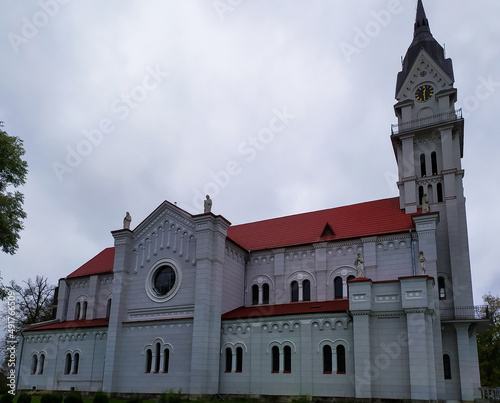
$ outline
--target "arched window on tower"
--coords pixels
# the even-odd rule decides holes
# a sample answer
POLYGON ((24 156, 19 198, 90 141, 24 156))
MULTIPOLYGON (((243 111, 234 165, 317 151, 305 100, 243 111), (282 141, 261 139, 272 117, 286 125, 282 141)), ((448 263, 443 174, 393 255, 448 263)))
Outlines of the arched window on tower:
POLYGON ((167 348, 165 348, 163 354, 163 373, 168 373, 169 363, 170 350, 167 348))
POLYGON ((31 374, 35 374, 37 369, 38 362, 38 358, 37 355, 33 355, 32 357, 31 370, 31 374))
POLYGON ((74 357, 73 368, 73 374, 78 374, 79 367, 79 363, 80 355, 79 353, 75 353, 74 357))
POLYGON ((272 373, 279 373, 279 360, 280 362, 279 353, 279 349, 277 346, 273 346, 272 349, 272 373))
POLYGON ((237 347, 236 350, 236 367, 235 372, 240 373, 242 372, 243 358, 243 351, 242 347, 237 347))
POLYGON ((342 298, 343 298, 343 282, 341 277, 339 276, 334 278, 334 295, 335 299, 342 298))
POLYGON ((259 302, 259 290, 258 285, 254 284, 252 287, 252 305, 257 305, 259 302))
POLYGON ((65 363, 64 372, 65 374, 69 374, 71 372, 72 360, 71 353, 68 352, 66 355, 65 359, 65 363))
POLYGON ((86 319, 87 311, 87 301, 84 301, 82 305, 82 310, 81 319, 86 319))
POLYGON ((425 154, 421 154, 420 157, 420 161, 421 177, 426 177, 426 161, 425 154))
POLYGON ((332 372, 332 350, 331 346, 327 345, 326 344, 323 348, 323 373, 326 374, 331 374, 332 372))
POLYGON ((38 368, 38 374, 43 374, 44 368, 45 358, 45 354, 42 353, 40 356, 38 368))
POLYGON ((336 348, 337 362, 337 374, 345 374, 346 372, 346 365, 345 348, 344 346, 339 344, 336 348))
POLYGON ((424 194, 424 190, 422 186, 419 186, 419 205, 422 205, 422 199, 424 194))
POLYGON ((442 185, 443 184, 439 183, 437 185, 437 201, 439 202, 443 202, 443 194, 442 185))
POLYGON ((225 371, 226 373, 230 373, 232 370, 232 349, 229 347, 228 346, 225 350, 225 371))
POLYGON ((310 281, 308 280, 304 280, 302 285, 303 287, 303 301, 309 301, 311 300, 310 281))
POLYGON ((74 319, 76 320, 80 319, 81 307, 80 301, 79 303, 78 301, 75 308, 75 312, 74 319))
POLYGON ((432 171, 432 175, 436 175, 438 174, 437 163, 437 156, 435 151, 434 150, 431 154, 431 159, 432 171))
POLYGON ((147 349, 146 354, 146 367, 145 371, 146 373, 150 373, 152 369, 152 351, 151 349, 147 349))
POLYGON ((438 278, 438 283, 439 299, 441 300, 445 300, 446 298, 446 285, 445 278, 441 276, 439 277, 438 278))
POLYGON ((283 350, 284 358, 284 373, 291 373, 291 347, 289 346, 284 346, 283 350))
POLYGON ((291 284, 291 301, 293 302, 297 302, 299 299, 299 288, 298 283, 297 281, 293 281, 291 284))
POLYGON ((451 362, 450 357, 448 354, 444 354, 443 357, 443 363, 444 375, 444 379, 452 379, 451 368, 451 362))
POLYGON ((269 304, 270 293, 270 289, 269 284, 265 283, 264 283, 262 287, 263 291, 263 304, 269 304))
POLYGON ((112 298, 108 299, 106 309, 106 318, 109 318, 110 317, 111 307, 112 299, 110 299, 112 298))

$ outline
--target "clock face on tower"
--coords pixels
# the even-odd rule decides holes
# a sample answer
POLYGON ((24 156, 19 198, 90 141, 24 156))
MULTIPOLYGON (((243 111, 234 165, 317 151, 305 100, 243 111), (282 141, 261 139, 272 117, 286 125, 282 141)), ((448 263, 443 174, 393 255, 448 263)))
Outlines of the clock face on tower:
POLYGON ((427 85, 421 85, 415 92, 415 100, 423 102, 429 100, 432 96, 434 92, 433 86, 425 84, 427 85))

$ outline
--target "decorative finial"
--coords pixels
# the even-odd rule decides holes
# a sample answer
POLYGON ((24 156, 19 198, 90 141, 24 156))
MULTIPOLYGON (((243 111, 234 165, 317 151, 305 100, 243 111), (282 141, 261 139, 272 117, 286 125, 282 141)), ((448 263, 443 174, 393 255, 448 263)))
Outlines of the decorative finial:
POLYGON ((123 220, 123 229, 130 229, 130 224, 132 220, 131 215, 127 211, 126 214, 123 220))
POLYGON ((209 213, 211 212, 212 204, 212 200, 211 200, 209 195, 206 195, 206 200, 204 202, 204 213, 209 213))

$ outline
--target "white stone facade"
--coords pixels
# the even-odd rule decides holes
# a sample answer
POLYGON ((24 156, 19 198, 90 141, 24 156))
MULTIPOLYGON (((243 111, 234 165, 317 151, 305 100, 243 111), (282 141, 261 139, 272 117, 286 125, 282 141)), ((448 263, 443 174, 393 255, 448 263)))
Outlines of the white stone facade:
MULTIPOLYGON (((456 95, 451 77, 424 47, 402 74, 395 109, 399 121, 391 136, 399 171, 400 198, 366 203, 361 214, 359 205, 310 214, 319 229, 316 238, 297 243, 273 239, 267 247, 249 248, 240 226, 234 227, 223 217, 208 213, 194 216, 165 201, 136 228, 113 231, 114 249, 109 249, 59 282, 57 320, 24 330, 20 355, 19 389, 96 391, 100 389, 114 393, 160 393, 168 389, 181 389, 185 394, 301 395, 354 398, 471 401, 480 396, 476 340, 477 325, 481 323, 473 308, 461 160, 463 141, 463 119, 453 111, 456 95), (366 225, 357 223, 350 236, 341 237, 338 222, 324 221, 323 216, 341 217, 345 213, 362 215, 366 225), (422 103, 413 96, 422 85, 433 86, 434 94, 422 103), (357 278, 354 264, 358 252, 363 259, 365 277, 357 278), (422 212, 422 193, 428 194, 430 213, 422 212), (389 226, 395 216, 401 224, 389 226), (418 260, 421 251, 426 260, 418 260)), ((292 216, 282 221, 300 233, 303 218, 292 216)), ((255 239, 268 230, 264 221, 250 228, 255 239)), ((420 0, 416 18, 427 21, 420 0)))

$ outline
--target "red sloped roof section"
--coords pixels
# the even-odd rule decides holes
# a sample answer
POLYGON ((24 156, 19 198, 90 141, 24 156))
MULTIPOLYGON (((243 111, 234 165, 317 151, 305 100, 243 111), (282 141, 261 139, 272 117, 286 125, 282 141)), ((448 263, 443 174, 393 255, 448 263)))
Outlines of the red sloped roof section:
POLYGON ((251 251, 326 241, 400 232, 414 228, 411 216, 400 209, 399 198, 396 197, 324 210, 283 217, 228 227, 228 237, 246 249, 251 251), (328 222, 335 234, 321 236, 328 222))
POLYGON ((26 329, 25 332, 42 330, 61 329, 74 329, 92 327, 107 327, 109 323, 109 318, 97 318, 99 319, 87 320, 76 320, 60 322, 57 322, 39 326, 35 325, 26 329))
POLYGON ((98 254, 79 268, 66 277, 68 278, 72 278, 92 275, 105 273, 113 271, 114 259, 115 250, 113 246, 105 249, 98 254))
POLYGON ((349 310, 349 301, 346 299, 340 299, 340 300, 317 302, 311 302, 293 303, 277 305, 268 305, 245 307, 237 308, 222 315, 222 319, 257 318, 261 317, 276 316, 300 314, 308 314, 332 312, 343 312, 349 310))

